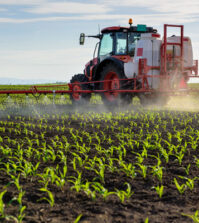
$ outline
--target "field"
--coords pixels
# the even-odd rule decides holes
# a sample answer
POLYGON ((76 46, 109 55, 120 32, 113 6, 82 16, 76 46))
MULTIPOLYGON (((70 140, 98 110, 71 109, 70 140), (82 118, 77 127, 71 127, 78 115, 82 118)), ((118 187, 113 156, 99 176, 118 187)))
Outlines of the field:
POLYGON ((101 105, 85 107, 83 109, 72 108, 67 97, 63 101, 68 103, 59 103, 52 105, 44 96, 41 103, 37 106, 30 98, 20 105, 10 98, 4 102, 0 109, 0 222, 60 223, 64 222, 99 223, 105 222, 109 223, 114 222, 158 223, 163 222, 199 222, 199 202, 198 198, 199 190, 199 111, 175 111, 171 109, 145 109, 138 105, 129 107, 127 111, 113 111, 101 110, 101 105))

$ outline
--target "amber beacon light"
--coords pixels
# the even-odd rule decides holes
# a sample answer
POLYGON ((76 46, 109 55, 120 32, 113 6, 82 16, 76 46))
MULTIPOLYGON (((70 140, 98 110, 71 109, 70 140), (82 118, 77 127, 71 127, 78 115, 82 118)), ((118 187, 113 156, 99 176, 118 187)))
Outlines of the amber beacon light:
POLYGON ((133 23, 133 21, 131 17, 129 20, 129 25, 131 26, 133 23))

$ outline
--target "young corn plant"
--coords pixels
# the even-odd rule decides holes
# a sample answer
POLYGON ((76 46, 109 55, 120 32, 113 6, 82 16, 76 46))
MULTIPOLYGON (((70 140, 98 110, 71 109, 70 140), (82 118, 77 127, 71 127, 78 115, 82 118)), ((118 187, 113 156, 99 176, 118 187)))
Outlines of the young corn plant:
POLYGON ((144 179, 147 177, 147 166, 145 165, 139 164, 141 163, 136 163, 140 168, 141 169, 137 171, 141 174, 144 179))
POLYGON ((195 189, 194 188, 196 178, 197 180, 198 178, 199 177, 195 177, 192 179, 187 177, 181 176, 179 176, 181 179, 186 180, 186 186, 191 190, 195 189))
POLYGON ((197 209, 196 211, 193 215, 189 214, 186 214, 182 213, 182 215, 188 217, 192 219, 194 223, 199 223, 199 212, 197 209))
POLYGON ((78 215, 78 216, 73 223, 77 223, 81 220, 82 216, 82 214, 78 215))
POLYGON ((54 183, 56 181, 57 177, 56 172, 53 167, 49 167, 45 168, 45 169, 43 174, 39 174, 37 175, 43 179, 38 182, 40 182, 44 184, 46 186, 44 186, 46 189, 49 182, 54 183))
POLYGON ((195 155, 194 157, 195 163, 198 168, 199 168, 199 157, 198 159, 195 155))
POLYGON ((167 164, 169 161, 169 153, 167 153, 166 149, 165 149, 161 147, 159 149, 161 154, 164 158, 167 164))
POLYGON ((156 176, 157 176, 157 177, 160 182, 161 183, 162 183, 163 171, 163 167, 157 166, 152 166, 152 174, 156 176))
POLYGON ((0 193, 0 218, 5 218, 4 205, 5 207, 3 200, 3 198, 4 194, 8 191, 6 190, 0 193))
POLYGON ((159 185, 155 187, 154 187, 156 191, 159 196, 159 198, 162 198, 163 194, 164 186, 163 185, 159 186, 159 185))
POLYGON ((136 175, 135 169, 135 165, 134 167, 132 163, 125 164, 124 161, 122 164, 121 162, 122 169, 121 167, 121 171, 123 171, 128 177, 135 178, 137 174, 136 175))
POLYGON ((104 180, 105 176, 105 171, 106 163, 105 165, 101 159, 98 159, 99 164, 98 165, 98 169, 95 168, 94 170, 97 175, 98 176, 94 179, 98 178, 99 178, 99 179, 101 183, 105 183, 105 178, 104 180))
POLYGON ((21 190, 18 196, 17 200, 19 204, 19 213, 17 217, 19 223, 22 223, 22 219, 23 220, 25 216, 24 212, 26 208, 26 206, 23 206, 22 201, 22 199, 25 193, 26 192, 21 190))
POLYGON ((180 185, 177 180, 178 179, 174 178, 174 182, 179 193, 182 194, 184 193, 187 187, 187 185, 186 184, 182 184, 180 185))
POLYGON ((74 185, 71 187, 71 190, 75 189, 77 193, 78 192, 81 190, 82 184, 82 172, 78 172, 77 170, 78 176, 77 177, 71 176, 69 177, 72 179, 67 181, 70 182, 74 185))
POLYGON ((95 190, 91 190, 90 187, 91 182, 90 184, 90 182, 86 182, 86 183, 81 185, 81 189, 85 192, 87 196, 92 198, 92 200, 95 200, 96 198, 96 191, 95 190))
POLYGON ((108 165, 107 165, 110 172, 112 173, 118 171, 118 168, 114 165, 114 161, 118 161, 117 160, 116 158, 108 158, 108 165))
POLYGON ((108 196, 113 195, 111 194, 115 194, 115 192, 109 192, 108 189, 106 189, 103 185, 98 182, 94 182, 92 186, 96 192, 97 192, 102 196, 104 200, 107 200, 108 196))
POLYGON ((115 195, 116 194, 117 195, 122 203, 124 203, 125 199, 129 200, 128 199, 135 193, 131 190, 131 188, 130 184, 126 182, 125 185, 127 185, 127 187, 126 191, 116 189, 115 195))
POLYGON ((188 177, 186 182, 187 188, 188 186, 190 190, 193 190, 194 188, 194 182, 195 178, 191 179, 189 178, 188 177))
POLYGON ((177 154, 175 155, 178 160, 180 166, 182 164, 182 160, 184 156, 185 155, 183 151, 182 150, 177 154))
POLYGON ((52 208, 54 205, 54 194, 53 196, 52 192, 45 188, 40 188, 40 191, 45 192, 48 194, 48 197, 43 197, 38 200, 38 201, 42 200, 46 200, 50 205, 52 208))
POLYGON ((22 189, 19 182, 20 175, 19 173, 17 177, 13 175, 10 174, 10 178, 11 177, 13 181, 11 183, 15 184, 16 188, 17 186, 18 191, 21 191, 22 189))
POLYGON ((191 166, 191 164, 188 164, 186 168, 185 167, 185 171, 186 175, 189 175, 189 171, 191 166))

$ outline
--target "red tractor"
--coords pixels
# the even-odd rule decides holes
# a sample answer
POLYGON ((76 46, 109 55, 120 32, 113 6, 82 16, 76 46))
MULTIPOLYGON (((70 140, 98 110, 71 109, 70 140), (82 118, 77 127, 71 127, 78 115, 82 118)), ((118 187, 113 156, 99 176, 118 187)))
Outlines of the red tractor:
MULTIPOLYGON (((184 35, 184 25, 164 25, 163 38, 161 39, 155 28, 142 25, 132 26, 131 18, 129 21, 130 27, 124 27, 116 26, 103 29, 99 35, 93 36, 87 36, 99 39, 94 52, 94 58, 87 63, 83 74, 78 74, 73 76, 69 84, 49 86, 32 86, 29 90, 25 89, 17 90, 16 89, 0 90, 0 94, 31 94, 35 96, 46 94, 69 94, 73 102, 82 102, 89 101, 92 93, 97 93, 101 95, 105 105, 123 105, 132 103, 132 97, 136 96, 140 98, 141 105, 150 105, 159 103, 163 105, 167 102, 169 94, 175 95, 181 93, 186 94, 192 92, 199 92, 199 90, 193 89, 188 89, 187 84, 189 78, 198 77, 198 61, 193 59, 192 45, 190 38, 184 35), (169 37, 167 35, 168 28, 174 28, 180 30, 180 35, 173 35, 169 37)), ((80 36, 80 44, 83 45, 86 37, 83 33, 80 36)))
MULTIPOLYGON (((132 26, 132 21, 130 18, 129 22, 130 26, 126 27, 115 26, 102 29, 101 34, 94 36, 86 36, 100 39, 94 50, 94 58, 87 63, 84 70, 84 74, 78 74, 73 76, 71 80, 71 89, 73 92, 71 95, 72 100, 78 102, 85 100, 90 100, 91 92, 100 93, 103 101, 107 105, 117 105, 118 103, 127 104, 132 103, 132 96, 139 96, 141 104, 148 104, 160 102, 163 104, 167 103, 168 93, 175 92, 178 90, 186 89, 189 78, 197 75, 198 67, 198 61, 193 60, 192 46, 190 38, 184 36, 184 27, 181 25, 164 25, 164 35, 162 40, 156 29, 142 25, 132 26), (167 37, 167 27, 174 27, 180 29, 180 36, 175 36, 167 37)), ((83 45, 85 40, 85 34, 80 33, 80 44, 83 45)))

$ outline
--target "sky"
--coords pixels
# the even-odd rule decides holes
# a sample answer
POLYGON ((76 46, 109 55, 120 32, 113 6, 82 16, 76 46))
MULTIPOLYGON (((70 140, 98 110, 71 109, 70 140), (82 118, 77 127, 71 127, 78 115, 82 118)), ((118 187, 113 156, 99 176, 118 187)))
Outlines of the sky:
MULTIPOLYGON (((110 26, 128 26, 128 19, 132 17, 134 25, 143 24, 157 28, 162 38, 163 28, 163 24, 180 24, 184 25, 185 35, 190 37, 192 41, 194 56, 195 59, 199 59, 199 0, 193 0, 189 1, 185 0, 123 0, 36 0, 0 0, 0 77, 27 79, 43 79, 61 81, 69 81, 74 74, 82 73, 86 63, 93 57, 93 53, 97 40, 89 38, 86 41, 84 46, 79 46, 79 35, 83 32, 89 35, 99 34, 99 29, 110 26)), ((175 30, 170 31, 172 35, 175 30)))

